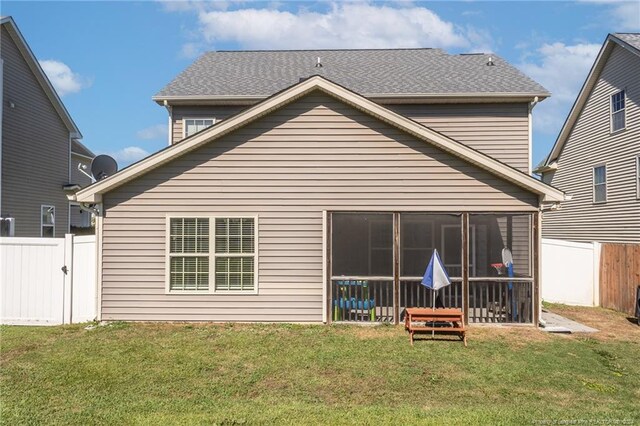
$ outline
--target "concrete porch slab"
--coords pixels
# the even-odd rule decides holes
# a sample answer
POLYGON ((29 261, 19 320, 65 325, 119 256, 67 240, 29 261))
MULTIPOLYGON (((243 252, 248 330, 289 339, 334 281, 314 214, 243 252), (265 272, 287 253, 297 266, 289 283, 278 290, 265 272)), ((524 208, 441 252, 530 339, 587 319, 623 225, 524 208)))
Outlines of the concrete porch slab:
POLYGON ((541 330, 552 333, 589 333, 598 332, 599 330, 592 328, 554 313, 544 310, 543 309, 541 316, 541 330))

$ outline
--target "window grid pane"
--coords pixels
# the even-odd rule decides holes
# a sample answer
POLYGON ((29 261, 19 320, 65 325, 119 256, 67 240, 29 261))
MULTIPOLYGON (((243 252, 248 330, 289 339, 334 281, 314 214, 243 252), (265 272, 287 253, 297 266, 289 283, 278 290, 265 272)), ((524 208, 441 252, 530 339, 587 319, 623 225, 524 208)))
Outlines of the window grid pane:
POLYGON ((215 121, 214 119, 186 119, 185 122, 185 136, 189 136, 205 129, 213 125, 215 121))
POLYGON ((215 224, 215 250, 216 254, 253 254, 255 251, 255 227, 253 218, 217 218, 215 224))
POLYGON ((216 257, 215 264, 216 275, 215 286, 216 290, 233 291, 250 291, 254 290, 254 261, 253 257, 216 257))
POLYGON ((197 254, 209 252, 209 220, 205 218, 170 218, 170 253, 174 253, 185 254, 190 253, 197 254))
POLYGON ((197 291, 208 290, 209 286, 209 264, 207 256, 191 257, 185 257, 175 256, 170 258, 170 290, 186 290, 197 291))
POLYGON ((612 110, 612 131, 620 130, 625 128, 625 91, 623 90, 611 96, 612 110))
POLYGON ((594 168, 594 202, 602 202, 606 201, 606 166, 600 166, 594 168))

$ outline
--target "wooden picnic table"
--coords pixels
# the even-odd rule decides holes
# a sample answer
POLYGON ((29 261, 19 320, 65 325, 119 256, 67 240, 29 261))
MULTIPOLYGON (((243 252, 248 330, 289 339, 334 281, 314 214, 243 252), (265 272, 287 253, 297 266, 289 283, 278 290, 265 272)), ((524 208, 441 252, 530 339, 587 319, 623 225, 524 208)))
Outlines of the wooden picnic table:
POLYGON ((405 329, 409 332, 411 345, 414 343, 414 333, 420 333, 433 332, 458 335, 463 342, 465 347, 467 346, 466 331, 464 323, 462 310, 453 308, 407 308, 405 315, 405 329), (423 325, 418 325, 414 323, 426 323, 423 325))

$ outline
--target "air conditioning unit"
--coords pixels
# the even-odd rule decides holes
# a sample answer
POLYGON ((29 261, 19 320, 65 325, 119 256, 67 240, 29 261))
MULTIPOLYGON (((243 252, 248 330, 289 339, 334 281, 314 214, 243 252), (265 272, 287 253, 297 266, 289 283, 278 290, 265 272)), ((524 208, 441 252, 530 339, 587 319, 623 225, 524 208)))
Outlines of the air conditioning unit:
POLYGON ((11 217, 0 217, 0 237, 15 237, 15 218, 11 217))

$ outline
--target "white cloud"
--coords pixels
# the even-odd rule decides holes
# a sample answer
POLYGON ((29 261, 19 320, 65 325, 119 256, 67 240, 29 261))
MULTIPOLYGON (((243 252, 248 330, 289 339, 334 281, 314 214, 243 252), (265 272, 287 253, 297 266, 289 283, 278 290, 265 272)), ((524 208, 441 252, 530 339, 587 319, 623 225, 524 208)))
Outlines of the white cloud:
POLYGON ((167 134, 168 130, 166 124, 157 124, 140 130, 136 132, 136 138, 143 140, 151 140, 163 138, 167 139, 167 134))
POLYGON ((126 166, 148 156, 150 154, 145 150, 136 146, 130 146, 124 148, 120 150, 109 154, 118 162, 119 170, 126 166))
MULTIPOLYGON (((198 42, 205 42, 210 48, 224 42, 232 42, 245 49, 373 48, 406 47, 427 47, 458 48, 466 51, 491 46, 491 37, 485 32, 470 28, 462 28, 442 19, 429 9, 406 3, 401 7, 364 3, 331 3, 328 11, 316 12, 304 7, 294 12, 280 10, 272 7, 229 10, 213 9, 206 4, 192 3, 166 6, 166 10, 194 10, 198 16, 200 38, 198 42)), ((183 45, 182 54, 193 55, 204 46, 192 41, 183 45)))
POLYGON ((620 32, 623 31, 640 31, 640 3, 636 2, 615 2, 610 13, 613 17, 616 24, 616 31, 620 32))
MULTIPOLYGON (((608 0, 581 0, 587 3, 603 4, 610 6, 608 13, 612 19, 611 26, 615 32, 632 31, 630 32, 640 31, 640 2, 634 1, 608 0)), ((609 20, 603 19, 604 22, 609 20)))
POLYGON ((601 47, 601 44, 584 44, 566 45, 562 43, 554 43, 552 44, 545 44, 536 51, 530 61, 519 65, 520 69, 533 79, 540 83, 552 93, 552 97, 546 100, 536 107, 534 114, 534 124, 536 131, 550 135, 556 135, 559 131, 601 47))
POLYGON ((91 86, 91 81, 88 79, 72 71, 70 67, 64 63, 56 60, 41 60, 39 63, 59 95, 61 97, 71 93, 76 93, 83 89, 91 86))

